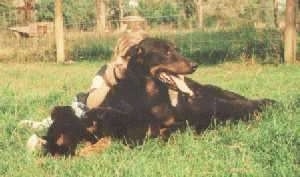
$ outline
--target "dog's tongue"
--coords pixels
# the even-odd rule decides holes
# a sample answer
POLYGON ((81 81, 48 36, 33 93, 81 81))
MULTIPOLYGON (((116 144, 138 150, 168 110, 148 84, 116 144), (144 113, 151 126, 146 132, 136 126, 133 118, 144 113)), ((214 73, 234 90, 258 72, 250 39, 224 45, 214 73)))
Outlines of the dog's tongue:
POLYGON ((192 90, 187 86, 184 80, 184 76, 183 75, 179 75, 175 76, 174 75, 170 75, 170 76, 175 83, 178 89, 183 92, 189 95, 189 96, 193 96, 194 94, 192 90))

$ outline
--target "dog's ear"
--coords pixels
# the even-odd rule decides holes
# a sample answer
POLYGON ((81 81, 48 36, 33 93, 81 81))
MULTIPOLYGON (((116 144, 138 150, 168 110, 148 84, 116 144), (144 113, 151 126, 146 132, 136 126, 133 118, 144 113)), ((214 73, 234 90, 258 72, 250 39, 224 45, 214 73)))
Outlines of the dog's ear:
POLYGON ((50 116, 51 114, 51 118, 54 122, 55 121, 60 118, 60 114, 59 114, 61 107, 59 106, 55 106, 52 110, 50 116))
POLYGON ((127 51, 123 57, 126 58, 139 58, 143 56, 144 54, 144 50, 141 46, 137 45, 133 45, 135 46, 130 47, 127 51))

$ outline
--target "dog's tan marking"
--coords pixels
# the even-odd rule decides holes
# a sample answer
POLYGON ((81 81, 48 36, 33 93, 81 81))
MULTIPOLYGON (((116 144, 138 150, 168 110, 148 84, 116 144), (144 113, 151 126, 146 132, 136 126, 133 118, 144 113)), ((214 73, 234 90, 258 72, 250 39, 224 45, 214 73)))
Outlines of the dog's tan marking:
POLYGON ((146 87, 146 92, 150 97, 156 95, 159 91, 158 87, 157 89, 156 86, 156 85, 154 81, 153 80, 149 80, 148 82, 147 80, 146 87))
POLYGON ((78 153, 79 156, 87 156, 91 155, 95 153, 99 153, 104 151, 105 150, 110 147, 111 143, 111 138, 109 137, 105 137, 103 138, 102 138, 94 144, 88 145, 82 148, 78 153))
POLYGON ((172 116, 168 118, 164 121, 163 125, 164 123, 164 126, 167 126, 168 127, 174 124, 175 122, 175 117, 172 116))
POLYGON ((92 124, 93 125, 85 129, 87 130, 87 131, 93 134, 97 131, 97 122, 95 121, 93 121, 92 124))
POLYGON ((71 143, 69 137, 64 134, 61 134, 57 140, 56 143, 58 146, 67 145, 71 143))

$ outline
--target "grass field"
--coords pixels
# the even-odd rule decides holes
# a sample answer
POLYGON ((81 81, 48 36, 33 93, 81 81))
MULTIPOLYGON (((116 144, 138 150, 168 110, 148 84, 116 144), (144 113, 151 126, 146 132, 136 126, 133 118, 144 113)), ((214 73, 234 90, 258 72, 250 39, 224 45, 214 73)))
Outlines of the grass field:
POLYGON ((268 97, 280 101, 282 105, 265 111, 259 118, 248 123, 227 124, 223 126, 214 126, 200 135, 194 135, 192 130, 176 133, 167 143, 159 140, 147 140, 144 145, 130 149, 116 141, 113 142, 112 147, 103 153, 88 157, 60 158, 43 157, 27 152, 24 146, 25 142, 32 132, 17 126, 18 122, 23 119, 39 120, 48 115, 51 108, 56 105, 68 105, 75 94, 88 88, 92 77, 101 64, 97 63, 82 62, 71 65, 61 65, 46 63, 24 64, 0 64, 0 154, 1 158, 0 165, 0 177, 12 177, 16 176, 29 177, 94 176, 109 177, 113 176, 142 177, 150 176, 179 177, 186 176, 190 177, 207 176, 258 176, 265 177, 286 176, 291 177, 300 175, 300 66, 270 66, 234 64, 225 64, 207 67, 201 67, 191 77, 199 82, 214 84, 252 98, 268 97))

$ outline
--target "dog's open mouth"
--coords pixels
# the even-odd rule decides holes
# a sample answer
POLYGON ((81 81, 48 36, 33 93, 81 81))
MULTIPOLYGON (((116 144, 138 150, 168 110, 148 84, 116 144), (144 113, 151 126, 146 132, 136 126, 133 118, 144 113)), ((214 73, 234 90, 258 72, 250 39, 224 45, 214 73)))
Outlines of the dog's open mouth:
POLYGON ((179 90, 184 93, 188 94, 189 96, 193 96, 194 94, 192 90, 188 87, 184 80, 184 75, 177 74, 173 74, 165 72, 160 72, 158 75, 158 79, 169 86, 170 88, 175 90, 179 90))

